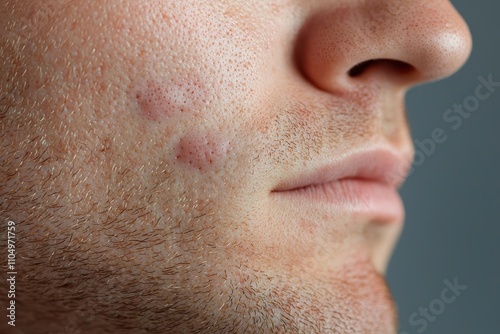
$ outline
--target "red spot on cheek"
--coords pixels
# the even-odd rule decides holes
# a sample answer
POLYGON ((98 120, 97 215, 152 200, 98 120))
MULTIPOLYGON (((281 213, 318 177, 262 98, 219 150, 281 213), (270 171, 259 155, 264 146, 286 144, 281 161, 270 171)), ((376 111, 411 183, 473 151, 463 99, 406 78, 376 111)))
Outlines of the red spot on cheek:
POLYGON ((310 234, 312 234, 316 233, 317 227, 317 226, 314 222, 307 220, 301 220, 299 224, 299 226, 301 230, 310 234))
POLYGON ((191 135, 180 139, 175 151, 175 156, 178 162, 188 165, 200 171, 212 170, 221 165, 222 161, 224 161, 228 154, 230 149, 228 141, 217 137, 213 135, 191 135))
POLYGON ((154 121, 159 121, 170 118, 177 115, 197 113, 208 101, 208 93, 203 83, 198 78, 181 77, 183 78, 175 78, 164 80, 150 80, 137 86, 135 92, 135 98, 139 107, 140 114, 147 119, 154 121))

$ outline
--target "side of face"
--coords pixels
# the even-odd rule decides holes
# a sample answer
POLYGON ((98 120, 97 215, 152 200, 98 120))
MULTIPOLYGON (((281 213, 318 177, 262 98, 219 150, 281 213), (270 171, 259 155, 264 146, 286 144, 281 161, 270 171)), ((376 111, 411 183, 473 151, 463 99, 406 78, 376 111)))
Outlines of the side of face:
POLYGON ((393 303, 382 274, 401 228, 402 215, 361 214, 355 210, 338 210, 331 214, 275 196, 276 187, 304 170, 319 167, 328 160, 376 147, 389 148, 410 164, 412 147, 404 112, 404 93, 411 85, 449 75, 462 65, 470 51, 469 31, 447 0, 423 4, 407 1, 181 1, 20 1, 0 3, 0 219, 16 221, 18 240, 18 317, 23 330, 139 333, 288 332, 328 333, 394 333, 396 323, 393 303))

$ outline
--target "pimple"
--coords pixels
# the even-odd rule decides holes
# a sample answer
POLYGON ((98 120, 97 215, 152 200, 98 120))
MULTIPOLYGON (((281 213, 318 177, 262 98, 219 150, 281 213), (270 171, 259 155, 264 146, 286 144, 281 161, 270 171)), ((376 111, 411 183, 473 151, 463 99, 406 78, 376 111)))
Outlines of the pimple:
POLYGON ((217 169, 217 167, 222 165, 230 152, 230 144, 228 140, 217 135, 209 134, 192 134, 180 139, 174 151, 176 160, 179 163, 183 165, 187 165, 201 172, 204 172, 217 169))
POLYGON ((208 94, 204 84, 201 80, 195 77, 181 77, 161 80, 157 79, 151 79, 138 85, 135 90, 135 98, 139 107, 139 112, 141 116, 151 121, 160 121, 167 120, 173 117, 178 116, 198 113, 208 101, 208 94))

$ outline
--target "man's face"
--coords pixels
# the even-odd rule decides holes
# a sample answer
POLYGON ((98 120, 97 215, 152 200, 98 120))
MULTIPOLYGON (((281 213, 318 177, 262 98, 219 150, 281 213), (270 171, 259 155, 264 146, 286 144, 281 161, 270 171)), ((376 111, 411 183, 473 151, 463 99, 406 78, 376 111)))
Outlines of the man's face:
POLYGON ((404 107, 404 92, 412 85, 450 75, 464 63, 471 49, 468 29, 448 1, 370 0, 275 0, 231 1, 7 0, 0 3, 0 219, 16 221, 18 239, 18 326, 28 332, 47 332, 186 333, 395 333, 395 306, 382 276, 403 222, 403 209, 396 189, 406 175, 413 153, 404 107))

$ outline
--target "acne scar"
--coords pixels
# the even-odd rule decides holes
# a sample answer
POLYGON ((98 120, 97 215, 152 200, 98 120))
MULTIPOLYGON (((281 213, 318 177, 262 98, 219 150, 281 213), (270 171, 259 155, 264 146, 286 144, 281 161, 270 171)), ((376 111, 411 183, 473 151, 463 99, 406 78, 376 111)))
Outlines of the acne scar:
POLYGON ((177 162, 191 167, 203 172, 216 169, 219 166, 225 161, 230 151, 230 144, 228 140, 218 137, 220 136, 209 134, 194 134, 181 138, 178 143, 174 151, 177 162))
POLYGON ((184 114, 196 114, 207 104, 208 96, 205 86, 200 79, 194 76, 188 77, 174 78, 161 80, 157 79, 152 79, 138 85, 135 91, 135 98, 138 104, 140 114, 145 118, 152 121, 160 121, 184 114))

